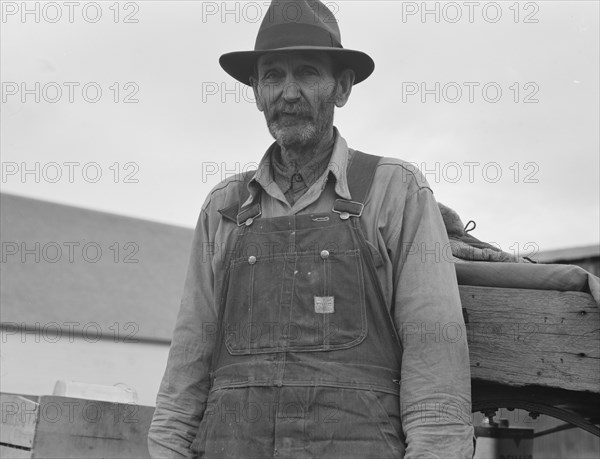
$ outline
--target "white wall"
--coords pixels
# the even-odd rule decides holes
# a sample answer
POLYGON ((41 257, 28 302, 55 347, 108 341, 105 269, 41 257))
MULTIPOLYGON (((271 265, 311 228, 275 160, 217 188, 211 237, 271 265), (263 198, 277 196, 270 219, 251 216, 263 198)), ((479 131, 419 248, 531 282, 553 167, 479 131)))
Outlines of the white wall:
POLYGON ((0 332, 0 391, 36 395, 51 395, 56 381, 62 379, 96 384, 111 385, 123 382, 137 390, 139 404, 154 406, 156 394, 165 368, 169 345, 117 342, 105 340, 95 342, 70 335, 66 331, 59 337, 53 331, 32 333, 4 330, 0 332))

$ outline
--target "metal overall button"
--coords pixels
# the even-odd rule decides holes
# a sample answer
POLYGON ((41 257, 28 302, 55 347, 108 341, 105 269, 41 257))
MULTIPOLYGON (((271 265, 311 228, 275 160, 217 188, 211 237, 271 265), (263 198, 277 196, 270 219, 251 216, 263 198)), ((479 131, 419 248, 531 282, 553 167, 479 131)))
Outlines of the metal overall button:
POLYGON ((255 264, 257 260, 255 256, 254 257, 253 255, 248 258, 248 263, 251 265, 255 264))
POLYGON ((245 221, 245 225, 248 226, 252 225, 253 221, 253 218, 251 217, 249 218, 245 221))
POLYGON ((322 250, 320 253, 320 255, 322 259, 326 259, 328 258, 330 254, 329 251, 325 250, 322 250))
POLYGON ((342 212, 338 215, 340 215, 340 219, 345 220, 347 220, 350 216, 351 215, 347 212, 342 212))

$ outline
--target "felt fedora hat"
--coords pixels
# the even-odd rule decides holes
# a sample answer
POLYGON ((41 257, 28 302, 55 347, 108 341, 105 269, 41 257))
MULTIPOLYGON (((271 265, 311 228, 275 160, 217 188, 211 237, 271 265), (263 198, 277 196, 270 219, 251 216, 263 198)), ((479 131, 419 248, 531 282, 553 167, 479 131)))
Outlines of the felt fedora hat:
POLYGON ((270 52, 309 51, 323 51, 328 53, 344 67, 352 69, 355 73, 355 84, 359 83, 367 78, 374 70, 374 62, 367 54, 359 51, 342 48, 340 31, 333 13, 319 0, 272 0, 259 29, 253 51, 240 51, 223 54, 219 60, 221 66, 231 76, 242 83, 250 85, 249 77, 253 74, 256 61, 260 56, 270 52))

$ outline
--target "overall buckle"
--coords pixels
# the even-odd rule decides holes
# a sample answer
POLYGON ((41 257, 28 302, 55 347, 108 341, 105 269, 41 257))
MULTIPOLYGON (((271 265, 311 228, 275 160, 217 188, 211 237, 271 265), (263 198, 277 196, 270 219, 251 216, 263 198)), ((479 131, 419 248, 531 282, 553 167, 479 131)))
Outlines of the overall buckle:
POLYGON ((359 202, 346 200, 342 199, 336 199, 332 211, 339 214, 341 219, 345 220, 352 216, 353 217, 361 217, 364 209, 364 204, 359 202))
POLYGON ((253 223, 254 219, 262 215, 262 210, 260 204, 256 204, 251 206, 250 207, 239 212, 237 216, 237 227, 245 226, 249 226, 253 223))

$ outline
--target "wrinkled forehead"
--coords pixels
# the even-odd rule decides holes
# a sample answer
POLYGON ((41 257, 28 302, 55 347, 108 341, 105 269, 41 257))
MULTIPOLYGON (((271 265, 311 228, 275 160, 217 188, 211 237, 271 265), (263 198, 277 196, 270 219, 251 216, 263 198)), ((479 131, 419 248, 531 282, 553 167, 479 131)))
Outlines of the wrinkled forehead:
POLYGON ((328 53, 321 51, 289 51, 285 52, 270 52, 260 56, 257 61, 257 67, 260 68, 277 65, 290 65, 295 66, 302 65, 325 66, 331 68, 332 64, 332 60, 328 53))

